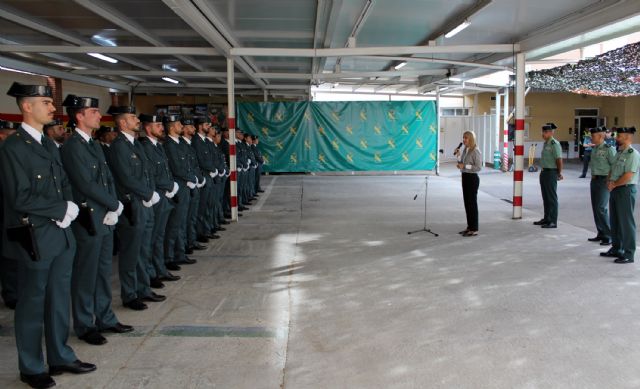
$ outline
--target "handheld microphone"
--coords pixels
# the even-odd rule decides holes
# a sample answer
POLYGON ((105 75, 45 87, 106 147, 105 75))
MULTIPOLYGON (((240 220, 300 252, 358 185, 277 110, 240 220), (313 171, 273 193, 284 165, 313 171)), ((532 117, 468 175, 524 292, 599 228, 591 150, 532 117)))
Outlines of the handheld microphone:
POLYGON ((460 142, 459 144, 454 151, 454 154, 459 151, 459 149, 463 146, 463 142, 460 142))

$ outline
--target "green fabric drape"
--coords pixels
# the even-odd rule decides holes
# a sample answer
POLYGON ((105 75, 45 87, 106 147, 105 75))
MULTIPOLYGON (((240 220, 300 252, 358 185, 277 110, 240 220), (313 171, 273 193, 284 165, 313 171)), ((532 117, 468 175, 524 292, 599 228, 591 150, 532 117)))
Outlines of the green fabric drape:
POLYGON ((238 103, 238 128, 260 137, 259 145, 265 159, 264 171, 269 172, 373 171, 396 170, 434 170, 438 153, 436 149, 437 128, 436 105, 434 101, 395 101, 391 102, 330 102, 238 103))

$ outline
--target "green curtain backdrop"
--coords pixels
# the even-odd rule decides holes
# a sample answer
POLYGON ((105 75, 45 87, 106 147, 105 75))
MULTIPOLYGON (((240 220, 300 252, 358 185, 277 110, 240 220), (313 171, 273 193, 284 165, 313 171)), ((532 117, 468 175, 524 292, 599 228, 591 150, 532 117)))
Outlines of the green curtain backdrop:
POLYGON ((268 172, 374 171, 392 170, 434 170, 437 154, 436 146, 437 128, 436 104, 432 101, 395 101, 391 102, 320 102, 238 103, 238 128, 246 132, 260 136, 259 146, 265 158, 264 170, 268 172))

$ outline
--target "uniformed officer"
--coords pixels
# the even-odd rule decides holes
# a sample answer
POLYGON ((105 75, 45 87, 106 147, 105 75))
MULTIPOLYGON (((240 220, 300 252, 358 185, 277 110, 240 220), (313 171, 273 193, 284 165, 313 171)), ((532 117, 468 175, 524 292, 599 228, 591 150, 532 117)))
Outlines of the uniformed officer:
POLYGON ((136 132, 139 128, 140 122, 135 113, 135 108, 127 106, 111 106, 108 113, 114 115, 114 121, 119 129, 119 134, 110 146, 109 157, 109 164, 115 179, 118 198, 124 205, 123 217, 118 219, 119 253, 119 275, 121 286, 121 298, 124 306, 133 310, 145 310, 147 306, 144 301, 156 302, 166 300, 165 296, 159 295, 150 290, 150 282, 147 272, 147 262, 151 260, 149 254, 145 249, 144 242, 150 241, 154 217, 152 206, 160 200, 160 196, 156 191, 150 166, 141 144, 136 140, 136 132))
POLYGON ((607 181, 616 153, 612 147, 604 142, 607 128, 603 126, 591 129, 591 136, 593 144, 590 163, 591 171, 591 178, 590 189, 592 210, 597 231, 596 237, 587 239, 591 242, 598 242, 602 245, 611 245, 611 233, 608 210, 609 197, 609 191, 607 187, 607 181))
POLYGON ((589 167, 592 153, 593 146, 595 145, 590 134, 584 133, 582 142, 583 150, 583 169, 581 174, 578 178, 585 178, 589 167))
POLYGON ((216 226, 218 231, 222 231, 227 230, 221 225, 230 223, 224 219, 224 205, 223 205, 225 189, 228 178, 230 174, 224 153, 221 146, 223 143, 220 129, 216 127, 212 127, 209 133, 209 137, 213 144, 213 155, 214 163, 219 174, 214 181, 216 182, 217 192, 214 201, 214 210, 212 223, 216 226))
POLYGON ((153 208, 155 219, 152 235, 152 260, 149 264, 148 271, 152 287, 159 288, 163 287, 162 281, 178 281, 180 277, 169 272, 165 266, 164 243, 168 219, 174 207, 176 195, 179 189, 178 184, 174 181, 163 146, 159 141, 165 138, 161 116, 141 114, 139 118, 146 134, 140 141, 151 164, 156 190, 160 194, 161 199, 153 208))
POLYGON ((610 192, 610 203, 612 246, 610 250, 600 255, 618 258, 613 262, 622 264, 633 263, 636 246, 636 226, 634 216, 634 212, 636 197, 636 186, 638 178, 638 172, 640 165, 640 154, 632 147, 633 135, 636 131, 635 127, 617 128, 617 135, 616 140, 619 148, 612 166, 608 182, 608 188, 610 192))
POLYGON ((212 217, 215 210, 215 203, 214 199, 217 192, 218 179, 219 172, 215 164, 214 155, 214 147, 213 143, 208 137, 210 129, 210 119, 203 117, 198 117, 193 119, 197 133, 192 139, 192 146, 196 153, 199 165, 204 176, 208 177, 207 184, 201 189, 201 193, 196 228, 198 236, 198 241, 206 242, 210 239, 220 238, 214 233, 217 228, 217 224, 212 217))
POLYGON ((197 155, 195 150, 192 146, 192 139, 195 134, 195 127, 192 119, 181 118, 181 122, 183 126, 183 133, 181 141, 181 145, 185 148, 189 160, 197 179, 196 188, 191 190, 191 198, 189 204, 186 233, 186 242, 187 244, 186 253, 191 254, 195 250, 203 250, 207 247, 197 242, 207 243, 208 239, 202 236, 198 237, 196 230, 197 219, 201 193, 207 182, 199 165, 197 155))
POLYGON ((55 119, 48 123, 43 127, 44 134, 52 140, 59 149, 66 140, 66 132, 63 126, 63 122, 59 118, 55 118, 55 119))
MULTIPOLYGON (((17 301, 17 261, 14 259, 6 257, 2 255, 2 234, 0 234, 0 281, 2 298, 6 307, 13 310, 15 308, 17 301)), ((15 130, 18 126, 12 122, 0 120, 0 149, 1 149, 5 139, 16 132, 15 130)), ((0 226, 3 225, 3 219, 4 219, 2 203, 3 204, 1 180, 0 182, 0 226)))
POLYGON ((259 144, 259 137, 256 135, 252 135, 252 146, 255 157, 258 165, 256 170, 255 187, 255 193, 261 193, 265 191, 261 188, 260 181, 264 163, 264 159, 258 146, 259 144))
POLYGON ((16 98, 18 106, 23 115, 23 123, 14 135, 9 136, 0 152, 0 176, 4 193, 4 229, 20 225, 24 227, 11 231, 22 231, 20 242, 7 239, 3 242, 4 255, 18 259, 18 299, 15 315, 15 334, 21 380, 34 388, 44 388, 54 386, 56 382, 50 377, 64 372, 85 373, 96 370, 96 365, 81 362, 67 343, 69 332, 71 274, 76 242, 69 225, 78 215, 79 207, 72 202, 71 189, 57 149, 51 140, 43 135, 43 126, 53 119, 54 108, 51 87, 13 83, 7 94, 16 98), (44 331, 49 372, 46 371, 41 342, 44 331), (24 229, 32 229, 34 237, 33 241, 24 229))
MULTIPOLYGON (((223 152, 227 166, 230 168, 230 152, 229 129, 225 127, 226 128, 222 128, 222 140, 219 144, 220 150, 223 152)), ((225 187, 223 199, 223 207, 224 217, 230 220, 231 216, 231 202, 230 181, 228 178, 225 183, 225 187)), ((241 216, 241 214, 238 215, 241 216)))
POLYGON ((253 154, 252 143, 252 139, 250 134, 245 134, 243 141, 246 152, 247 158, 248 158, 247 163, 249 167, 247 171, 246 186, 245 190, 247 198, 251 201, 255 200, 255 173, 257 169, 257 163, 255 159, 255 155, 253 154))
POLYGON ((112 270, 113 234, 117 221, 123 210, 123 206, 117 197, 114 180, 101 147, 91 137, 92 131, 100 126, 101 117, 98 99, 73 95, 68 95, 62 104, 76 124, 74 132, 61 149, 61 158, 70 180, 74 201, 81 206, 81 217, 72 223, 72 229, 77 242, 77 248, 74 260, 72 278, 72 310, 74 322, 74 331, 79 338, 92 345, 100 345, 108 342, 99 332, 104 331, 120 333, 131 332, 133 328, 118 321, 112 309, 111 276, 112 270))
POLYGON ((245 205, 250 205, 250 201, 246 196, 247 174, 249 167, 247 162, 248 158, 245 146, 243 142, 244 136, 244 132, 237 128, 235 132, 236 136, 236 161, 238 177, 237 186, 237 190, 238 210, 242 211, 250 209, 245 205))
POLYGON ((557 182, 563 179, 562 172, 563 165, 562 160, 562 151, 559 142, 553 138, 553 132, 557 127, 552 123, 547 123, 542 128, 542 135, 545 142, 542 150, 540 163, 542 168, 540 175, 540 183, 543 200, 544 212, 544 217, 540 220, 533 223, 539 225, 543 228, 557 228, 558 209, 557 182))
POLYGON ((180 264, 191 264, 197 262, 187 257, 185 252, 186 246, 186 233, 188 213, 191 196, 190 191, 195 189, 198 182, 196 175, 189 158, 186 143, 181 138, 183 130, 179 115, 170 115, 163 118, 163 124, 168 135, 163 145, 174 180, 178 183, 179 189, 175 196, 177 203, 171 213, 167 225, 165 241, 165 264, 168 270, 180 270, 180 264))

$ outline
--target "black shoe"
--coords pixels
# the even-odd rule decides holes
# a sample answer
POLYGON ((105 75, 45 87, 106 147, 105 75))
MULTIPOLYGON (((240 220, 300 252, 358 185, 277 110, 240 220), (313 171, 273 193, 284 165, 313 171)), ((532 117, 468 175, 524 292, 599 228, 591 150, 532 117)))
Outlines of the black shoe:
POLYGON ((89 344, 94 345, 102 345, 107 343, 107 339, 101 335, 98 331, 93 330, 86 333, 81 336, 79 336, 79 339, 84 341, 89 344))
POLYGON ((143 303, 140 299, 135 299, 128 302, 124 303, 123 302, 123 306, 137 311, 145 310, 149 307, 147 305, 143 303))
POLYGON ((48 373, 45 373, 30 375, 20 373, 20 380, 28 385, 33 388, 38 389, 43 389, 52 387, 56 385, 56 383, 51 377, 48 373))
POLYGON ((600 242, 603 238, 599 236, 597 236, 593 238, 588 238, 588 241, 593 242, 600 242))
POLYGON ((621 256, 620 252, 612 250, 614 249, 612 248, 606 252, 602 252, 601 251, 600 256, 607 257, 613 257, 618 258, 621 256))
POLYGON ((176 271, 180 271, 181 269, 181 267, 175 262, 168 262, 170 263, 166 263, 165 266, 168 270, 176 271))
MULTIPOLYGON (((166 275, 160 276, 160 279, 163 281, 176 281, 181 279, 181 277, 176 275, 174 275, 168 272, 166 275)), ((176 266, 178 266, 177 264, 176 266)))
POLYGON ((549 223, 544 219, 541 219, 538 221, 532 223, 535 225, 541 225, 549 223))
POLYGON ((257 191, 258 193, 262 193, 265 191, 261 189, 258 189, 257 191))
POLYGON ((133 326, 123 324, 119 322, 117 322, 114 326, 103 329, 102 332, 121 333, 126 333, 131 332, 134 330, 133 326))
POLYGON ((15 300, 7 300, 9 301, 5 301, 4 304, 8 309, 15 310, 17 303, 17 301, 15 300))
POLYGON ((622 264, 633 263, 634 263, 634 259, 630 259, 622 257, 620 257, 615 260, 614 259, 614 263, 622 264))
POLYGON ((244 206, 241 206, 237 208, 239 209, 237 210, 242 211, 248 210, 250 209, 244 206))
POLYGON ((218 231, 226 231, 226 228, 222 227, 218 227, 217 230, 218 231))
POLYGON ((211 236, 212 241, 213 240, 218 239, 220 239, 220 236, 219 235, 215 235, 215 234, 211 236))
POLYGON ((584 178, 587 176, 585 175, 580 175, 579 178, 584 178))
POLYGON ((190 257, 185 256, 185 258, 177 263, 182 264, 194 264, 198 261, 197 260, 189 258, 190 257))
POLYGON ((214 229, 212 230, 205 236, 209 239, 213 239, 213 238, 215 235, 215 233, 217 229, 214 229))
POLYGON ((202 245, 196 242, 196 243, 193 244, 192 247, 193 250, 206 250, 207 248, 207 246, 202 245))
POLYGON ((207 236, 203 235, 199 235, 196 240, 198 241, 196 242, 207 243, 208 243, 209 240, 207 236))
POLYGON ((151 292, 151 294, 147 296, 142 297, 141 299, 142 301, 153 302, 161 302, 166 300, 166 296, 157 294, 155 292, 151 292))
MULTIPOLYGON (((188 254, 193 254, 194 250, 193 247, 188 247, 186 248, 185 249, 185 253, 188 254)), ((170 270, 172 270, 171 268, 170 270)))
POLYGON ((63 374, 61 373, 67 372, 75 374, 83 374, 95 371, 96 369, 96 365, 90 363, 86 363, 79 360, 75 360, 75 361, 71 363, 66 365, 50 366, 49 370, 49 374, 53 376, 63 374))
POLYGON ((238 217, 242 217, 243 215, 244 214, 238 213, 238 217))
POLYGON ((150 287, 156 289, 160 289, 164 288, 165 285, 163 284, 161 279, 158 277, 150 279, 150 287))
POLYGON ((600 243, 601 246, 608 246, 612 244, 612 241, 609 239, 603 239, 600 243))
POLYGON ((543 224, 542 223, 541 228, 557 228, 557 224, 555 223, 545 223, 547 224, 543 224))
POLYGON ((226 220, 222 220, 218 222, 223 225, 227 225, 231 223, 226 220))
POLYGON ((225 219, 231 219, 232 217, 231 213, 225 213, 224 216, 225 219))

